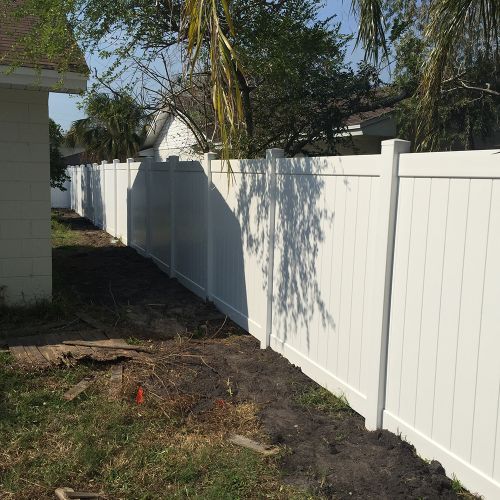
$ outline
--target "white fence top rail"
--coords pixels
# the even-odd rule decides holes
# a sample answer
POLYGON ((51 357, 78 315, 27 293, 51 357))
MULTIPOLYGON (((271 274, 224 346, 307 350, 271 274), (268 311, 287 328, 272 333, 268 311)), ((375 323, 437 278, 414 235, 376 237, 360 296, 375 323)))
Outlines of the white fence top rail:
MULTIPOLYGON (((261 159, 243 160, 237 160, 231 159, 230 161, 231 169, 233 173, 251 173, 255 174, 268 172, 269 168, 267 160, 261 159)), ((214 173, 227 173, 228 170, 226 161, 220 160, 211 160, 211 171, 214 173)))
POLYGON ((381 170, 383 163, 382 155, 363 155, 361 156, 350 156, 303 158, 279 158, 277 161, 276 170, 277 174, 300 175, 344 176, 364 176, 375 177, 380 176, 381 170))
POLYGON ((399 171, 399 177, 457 178, 500 178, 500 150, 481 150, 479 151, 435 152, 431 153, 412 153, 402 154, 400 158, 399 171))

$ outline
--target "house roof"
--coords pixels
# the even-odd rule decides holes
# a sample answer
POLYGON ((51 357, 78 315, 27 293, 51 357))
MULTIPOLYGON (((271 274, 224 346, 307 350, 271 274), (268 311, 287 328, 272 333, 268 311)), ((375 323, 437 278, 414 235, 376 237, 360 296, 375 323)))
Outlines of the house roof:
MULTIPOLYGON (((53 70, 58 71, 63 65, 63 59, 41 54, 33 55, 29 55, 23 43, 27 36, 31 34, 36 25, 36 18, 32 16, 27 16, 19 18, 4 13, 0 18, 1 29, 0 32, 0 65, 9 66, 16 66, 26 68, 33 68, 45 70, 53 70)), ((65 65, 64 69, 73 72, 86 75, 89 71, 83 55, 76 42, 71 32, 68 27, 68 43, 66 51, 65 65)), ((17 2, 12 2, 12 8, 16 7, 17 2)))
POLYGON ((361 125, 366 122, 384 117, 391 113, 395 110, 395 105, 387 106, 376 109, 363 112, 356 113, 348 117, 345 124, 349 127, 361 125))

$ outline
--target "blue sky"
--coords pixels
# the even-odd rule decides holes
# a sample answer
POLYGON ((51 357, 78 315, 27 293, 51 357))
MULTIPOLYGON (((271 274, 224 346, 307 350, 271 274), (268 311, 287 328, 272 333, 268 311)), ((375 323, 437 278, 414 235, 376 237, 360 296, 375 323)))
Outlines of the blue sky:
MULTIPOLYGON (((84 113, 77 107, 80 100, 79 96, 72 96, 64 94, 51 93, 49 100, 49 115, 66 130, 74 120, 84 117, 84 113)), ((332 15, 336 15, 342 26, 342 32, 351 34, 356 32, 356 21, 353 17, 350 11, 351 0, 327 0, 321 12, 321 17, 327 17, 332 15)), ((87 61, 92 69, 97 68, 98 71, 105 68, 106 63, 95 58, 91 58, 87 57, 87 61)), ((359 61, 361 57, 359 49, 354 52, 351 49, 347 54, 350 59, 355 62, 359 61)))

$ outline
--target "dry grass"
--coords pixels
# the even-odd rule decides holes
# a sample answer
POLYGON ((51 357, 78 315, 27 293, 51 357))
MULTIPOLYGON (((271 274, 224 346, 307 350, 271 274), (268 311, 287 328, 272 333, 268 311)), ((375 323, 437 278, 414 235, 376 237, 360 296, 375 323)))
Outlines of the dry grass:
MULTIPOLYGON (((236 404, 229 401, 214 401, 206 410, 196 414, 190 412, 189 407, 196 402, 196 394, 189 398, 178 392, 155 394, 149 381, 155 366, 126 364, 122 400, 107 401, 107 367, 92 365, 53 370, 38 374, 21 373, 12 365, 9 355, 1 354, 0 363, 0 498, 49 499, 57 486, 69 486, 80 489, 105 492, 107 498, 228 498, 303 498, 308 496, 282 484, 276 459, 270 459, 229 444, 226 438, 228 433, 237 433, 260 439, 264 439, 257 416, 258 407, 250 403, 236 404), (62 400, 62 394, 81 378, 95 372, 99 374, 98 382, 72 403, 62 400), (139 381, 145 388, 145 404, 137 405, 134 399, 139 381)), ((183 376, 172 373, 173 381, 183 376)))

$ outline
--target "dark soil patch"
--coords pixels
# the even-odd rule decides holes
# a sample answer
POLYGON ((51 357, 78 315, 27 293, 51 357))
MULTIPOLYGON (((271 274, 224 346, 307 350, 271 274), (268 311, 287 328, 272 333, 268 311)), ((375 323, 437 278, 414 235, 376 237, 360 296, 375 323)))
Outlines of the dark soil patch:
POLYGON ((429 464, 417 456, 413 448, 395 435, 385 431, 369 432, 365 430, 363 418, 349 409, 340 408, 330 413, 299 403, 300 395, 319 387, 282 357, 270 350, 261 350, 257 342, 229 320, 225 321, 212 306, 206 304, 159 270, 154 264, 95 228, 90 223, 70 212, 59 212, 58 219, 79 234, 75 245, 54 248, 55 293, 72 296, 76 306, 88 310, 124 338, 134 337, 157 345, 153 366, 140 368, 136 375, 141 378, 147 395, 148 391, 165 398, 182 397, 185 402, 184 414, 200 419, 215 407, 250 402, 259 406, 263 435, 284 450, 280 463, 286 481, 309 490, 322 498, 392 499, 397 498, 455 498, 459 496, 437 462, 429 464))

